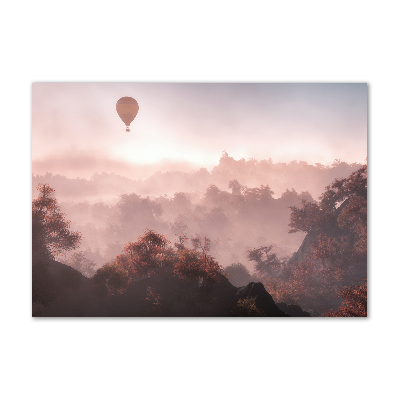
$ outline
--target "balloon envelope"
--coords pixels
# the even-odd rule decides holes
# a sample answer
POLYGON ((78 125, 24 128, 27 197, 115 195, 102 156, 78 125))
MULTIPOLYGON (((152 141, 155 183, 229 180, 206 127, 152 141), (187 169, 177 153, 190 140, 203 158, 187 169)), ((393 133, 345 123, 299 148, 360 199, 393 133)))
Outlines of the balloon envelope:
POLYGON ((136 116, 138 112, 139 108, 138 104, 136 100, 130 97, 122 97, 117 101, 116 106, 116 110, 119 116, 126 126, 128 128, 130 124, 134 119, 136 116))

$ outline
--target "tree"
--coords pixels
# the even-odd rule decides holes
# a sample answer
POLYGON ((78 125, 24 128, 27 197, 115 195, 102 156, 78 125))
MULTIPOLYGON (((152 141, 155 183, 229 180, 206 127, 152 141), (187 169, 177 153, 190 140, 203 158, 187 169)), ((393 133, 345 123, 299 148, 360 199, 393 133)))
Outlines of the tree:
POLYGON ((221 274, 221 269, 218 263, 210 256, 206 254, 202 254, 195 250, 184 248, 177 252, 178 259, 174 266, 174 272, 179 278, 188 282, 199 283, 201 280, 205 283, 215 283, 221 274))
POLYGON ((54 259, 57 256, 63 254, 68 250, 75 249, 80 246, 81 233, 70 231, 70 221, 67 220, 65 214, 61 212, 56 200, 53 196, 54 190, 48 184, 38 185, 39 194, 38 198, 32 201, 32 249, 33 257, 48 258, 54 259))
POLYGON ((229 188, 232 190, 232 195, 239 196, 241 195, 241 191, 242 187, 239 182, 235 179, 229 182, 228 187, 229 188))
POLYGON ((359 232, 360 238, 364 236, 366 226, 367 206, 367 165, 363 165, 362 167, 350 174, 349 178, 336 179, 331 185, 327 186, 325 191, 320 197, 318 202, 302 201, 302 207, 290 206, 291 212, 289 227, 290 227, 289 233, 300 231, 309 233, 312 229, 327 230, 338 224, 342 229, 347 225, 355 232, 359 232))
MULTIPOLYGON (((290 232, 304 231, 308 233, 309 245, 307 252, 303 249, 302 259, 291 267, 291 276, 289 280, 292 291, 298 293, 303 292, 303 302, 306 298, 315 304, 307 305, 316 308, 330 303, 335 304, 336 293, 345 285, 353 285, 366 275, 367 239, 367 166, 365 165, 345 178, 336 180, 328 186, 317 202, 311 202, 303 201, 302 208, 290 207, 292 211, 290 218, 290 232)), ((346 292, 345 296, 350 296, 350 292, 346 292)))
MULTIPOLYGON (((208 253, 210 246, 210 241, 206 237, 203 244, 199 238, 192 239, 192 249, 186 247, 187 237, 179 236, 179 242, 175 244, 174 248, 169 246, 169 242, 165 237, 150 230, 145 230, 145 234, 137 239, 136 243, 129 242, 125 246, 122 254, 118 255, 114 261, 110 264, 105 265, 108 269, 107 275, 117 269, 123 270, 127 272, 130 278, 140 279, 168 274, 173 275, 186 282, 199 283, 200 280, 206 283, 212 283, 216 282, 221 274, 221 268, 217 262, 208 253), (109 269, 111 264, 114 269, 109 269)), ((104 272, 98 270, 94 278, 98 279, 104 272)))
POLYGON ((134 193, 129 194, 124 194, 120 196, 120 199, 116 206, 115 223, 110 226, 111 229, 117 240, 125 242, 131 237, 133 231, 141 232, 145 226, 158 226, 160 223, 158 219, 163 214, 163 209, 162 205, 152 200, 148 197, 144 198, 134 193))
POLYGON ((250 188, 244 187, 243 190, 246 201, 251 202, 255 202, 260 201, 261 203, 268 202, 271 200, 274 193, 270 188, 268 185, 261 185, 260 187, 252 188, 250 188))
POLYGON ((341 296, 344 300, 343 305, 336 311, 331 311, 324 314, 324 316, 329 317, 367 317, 367 282, 365 279, 362 284, 343 289, 341 292, 341 296))
POLYGON ((168 244, 168 240, 163 236, 151 230, 146 229, 144 235, 138 238, 138 241, 134 243, 130 242, 125 245, 122 256, 117 256, 117 263, 124 266, 132 273, 136 274, 141 277, 148 277, 163 272, 165 266, 167 268, 166 257, 168 244))
POLYGON ((247 285, 251 280, 251 276, 249 272, 245 266, 243 264, 239 263, 234 263, 224 268, 224 273, 227 275, 229 280, 234 286, 239 287, 247 285))
POLYGON ((81 272, 84 276, 89 277, 93 276, 95 272, 95 270, 96 264, 85 256, 83 252, 79 251, 81 252, 75 252, 67 263, 68 264, 75 269, 81 272))
POLYGON ((262 246, 249 251, 248 252, 248 260, 255 262, 256 275, 263 284, 266 289, 276 301, 281 301, 291 303, 296 303, 297 299, 293 292, 292 288, 289 284, 286 267, 288 262, 284 259, 279 259, 276 254, 271 252, 274 246, 270 246, 262 246))
POLYGON ((118 294, 122 294, 128 286, 130 281, 129 273, 119 265, 115 263, 106 263, 102 268, 98 269, 92 279, 92 283, 96 294, 99 296, 106 296, 118 294))
POLYGON ((274 276, 279 271, 282 266, 282 262, 280 261, 275 253, 271 253, 273 246, 262 246, 248 251, 248 261, 254 261, 256 270, 260 276, 274 276))
POLYGON ((191 239, 192 249, 187 248, 185 244, 188 239, 184 236, 179 236, 179 242, 175 244, 176 251, 173 257, 173 270, 174 274, 187 283, 193 283, 197 285, 200 281, 204 282, 206 284, 211 284, 217 282, 222 270, 218 263, 208 254, 211 248, 211 240, 205 237, 203 241, 198 236, 191 239))
POLYGON ((291 212, 289 226, 291 228, 288 233, 295 233, 301 231, 309 233, 315 228, 319 227, 323 225, 323 221, 325 216, 323 211, 320 207, 317 202, 311 201, 307 201, 303 199, 301 208, 294 206, 290 206, 291 212))

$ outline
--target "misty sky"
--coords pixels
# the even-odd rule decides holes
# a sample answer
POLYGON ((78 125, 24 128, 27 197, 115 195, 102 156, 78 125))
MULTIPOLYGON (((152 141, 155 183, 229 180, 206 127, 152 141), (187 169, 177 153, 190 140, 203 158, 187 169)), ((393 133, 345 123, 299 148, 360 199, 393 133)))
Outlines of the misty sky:
POLYGON ((191 167, 211 167, 217 164, 224 149, 235 159, 271 159, 275 162, 306 161, 311 164, 320 163, 330 165, 336 158, 348 162, 364 163, 367 156, 367 84, 287 84, 231 83, 34 83, 32 91, 32 151, 33 173, 57 173, 71 177, 89 177, 94 173, 103 171, 126 175, 135 170, 138 174, 146 175, 156 168, 187 169, 191 167), (118 99, 124 96, 134 97, 139 104, 139 112, 132 124, 130 133, 125 132, 125 127, 116 112, 115 105, 118 99))

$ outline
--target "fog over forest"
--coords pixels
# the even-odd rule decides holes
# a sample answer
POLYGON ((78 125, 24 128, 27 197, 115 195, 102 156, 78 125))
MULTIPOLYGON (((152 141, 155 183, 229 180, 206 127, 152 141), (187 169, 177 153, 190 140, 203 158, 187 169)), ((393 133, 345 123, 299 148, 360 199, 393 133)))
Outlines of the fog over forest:
MULTIPOLYGON (((357 163, 350 164, 337 160, 331 165, 311 165, 304 161, 293 161, 289 163, 275 163, 271 160, 235 160, 224 151, 217 165, 211 169, 160 170, 144 178, 138 179, 134 169, 123 176, 99 171, 89 179, 79 178, 74 179, 48 173, 40 175, 34 173, 32 181, 32 197, 37 197, 37 185, 48 184, 55 190, 55 196, 71 225, 71 229, 80 231, 83 236, 80 247, 75 253, 83 253, 85 259, 90 261, 91 269, 85 272, 89 276, 120 253, 126 243, 135 241, 147 228, 165 236, 172 244, 177 241, 179 236, 207 238, 211 241, 211 254, 224 268, 233 263, 242 263, 253 273, 254 267, 247 257, 248 251, 259 246, 273 245, 275 253, 281 258, 290 257, 300 246, 305 236, 305 232, 287 233, 291 206, 301 207, 302 200, 317 200, 327 186, 337 178, 344 178, 362 166, 357 163)), ((71 265, 74 253, 72 252, 65 257, 59 257, 60 261, 71 265)))

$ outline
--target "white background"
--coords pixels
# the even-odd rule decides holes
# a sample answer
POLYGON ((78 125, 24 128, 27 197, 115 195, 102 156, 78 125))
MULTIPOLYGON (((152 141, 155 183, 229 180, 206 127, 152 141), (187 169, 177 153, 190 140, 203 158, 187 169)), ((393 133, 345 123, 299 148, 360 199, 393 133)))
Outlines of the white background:
POLYGON ((117 399, 121 398, 154 399, 241 399, 245 398, 306 399, 395 398, 397 391, 399 347, 398 340, 398 299, 399 267, 398 256, 398 163, 399 107, 398 14, 393 1, 283 1, 279 2, 253 1, 162 1, 124 2, 75 1, 61 2, 36 0, 4 3, 1 14, 1 63, 2 197, 1 284, 2 326, 1 333, 2 397, 6 399, 117 399), (369 318, 363 319, 31 319, 31 267, 30 263, 31 191, 31 83, 45 81, 74 82, 166 82, 368 82, 369 89, 369 318))

